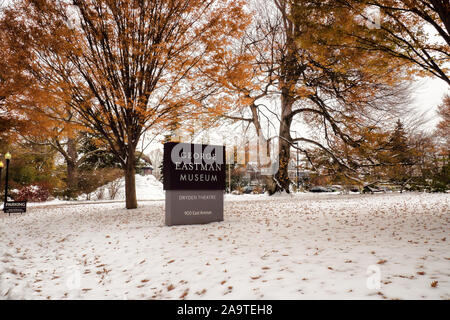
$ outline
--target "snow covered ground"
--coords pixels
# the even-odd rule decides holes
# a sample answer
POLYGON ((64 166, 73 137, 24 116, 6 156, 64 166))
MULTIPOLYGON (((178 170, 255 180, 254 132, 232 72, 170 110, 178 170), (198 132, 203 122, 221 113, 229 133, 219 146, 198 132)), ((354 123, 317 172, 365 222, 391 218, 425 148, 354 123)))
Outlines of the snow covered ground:
POLYGON ((0 299, 232 299, 450 299, 450 196, 446 194, 405 194, 356 195, 303 194, 273 198, 253 195, 225 197, 225 222, 190 226, 164 227, 164 201, 143 201, 137 210, 125 210, 122 203, 101 203, 35 206, 22 216, 18 214, 7 216, 0 213, 0 299))

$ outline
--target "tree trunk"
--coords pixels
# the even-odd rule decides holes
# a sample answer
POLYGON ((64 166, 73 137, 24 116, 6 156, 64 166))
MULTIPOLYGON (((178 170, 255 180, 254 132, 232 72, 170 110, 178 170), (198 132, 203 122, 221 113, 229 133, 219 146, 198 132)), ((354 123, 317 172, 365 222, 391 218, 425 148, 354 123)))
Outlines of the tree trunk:
POLYGON ((129 209, 133 209, 137 208, 136 188, 135 179, 135 150, 129 145, 127 160, 125 170, 125 186, 126 208, 129 209))
POLYGON ((288 124, 283 118, 280 127, 280 132, 278 156, 279 156, 278 163, 278 170, 274 177, 276 181, 276 187, 275 192, 280 191, 280 192, 285 191, 289 193, 290 182, 288 169, 289 165, 290 157, 290 146, 291 148, 290 139, 290 123, 288 124))
POLYGON ((278 166, 278 170, 274 177, 274 182, 272 190, 269 190, 269 194, 273 194, 276 192, 280 192, 285 191, 289 193, 290 182, 288 169, 289 165, 290 157, 290 149, 292 141, 290 133, 292 120, 290 116, 292 112, 292 108, 293 102, 289 94, 288 89, 283 89, 281 97, 281 109, 282 107, 279 135, 278 166))
POLYGON ((71 195, 74 195, 78 188, 78 171, 77 158, 78 156, 76 144, 76 140, 72 138, 69 138, 67 144, 67 156, 66 160, 67 168, 67 187, 71 195))
POLYGON ((67 163, 67 187, 70 191, 72 193, 76 192, 78 188, 78 169, 74 161, 68 160, 67 163))

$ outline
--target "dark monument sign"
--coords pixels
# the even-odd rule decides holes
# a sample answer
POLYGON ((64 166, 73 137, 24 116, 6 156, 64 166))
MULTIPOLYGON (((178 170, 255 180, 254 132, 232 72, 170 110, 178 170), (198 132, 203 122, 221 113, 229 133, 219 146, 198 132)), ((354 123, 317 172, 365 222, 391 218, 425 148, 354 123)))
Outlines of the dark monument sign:
POLYGON ((225 187, 225 147, 223 146, 171 142, 164 144, 163 175, 164 190, 166 190, 166 225, 192 224, 205 223, 219 221, 223 221, 223 191, 225 187))

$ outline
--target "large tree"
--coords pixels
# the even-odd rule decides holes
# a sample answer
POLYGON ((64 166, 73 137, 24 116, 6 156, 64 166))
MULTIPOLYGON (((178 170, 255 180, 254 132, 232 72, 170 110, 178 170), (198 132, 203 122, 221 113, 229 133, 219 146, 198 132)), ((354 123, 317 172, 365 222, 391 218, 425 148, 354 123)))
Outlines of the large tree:
MULTIPOLYGON (((360 28, 356 24, 350 25, 347 20, 353 18, 349 10, 328 12, 328 16, 323 15, 322 8, 311 7, 307 1, 274 0, 255 6, 255 20, 235 54, 241 58, 245 52, 247 59, 236 64, 237 59, 228 59, 228 63, 222 63, 227 67, 218 70, 227 70, 227 93, 241 96, 235 109, 227 110, 225 117, 235 120, 241 120, 253 123, 257 132, 261 134, 262 122, 273 124, 278 140, 278 171, 268 182, 270 192, 289 191, 288 165, 291 157, 291 148, 297 148, 311 160, 313 148, 320 148, 341 170, 345 170, 354 176, 358 176, 357 166, 377 165, 375 156, 368 150, 375 150, 373 135, 377 128, 394 119, 403 110, 406 99, 407 87, 403 81, 407 76, 406 69, 398 60, 394 60, 388 55, 343 45, 332 48, 321 45, 319 40, 310 36, 316 26, 327 31, 320 33, 337 41, 345 36, 337 30, 333 33, 333 26, 344 23, 350 30, 360 28), (235 76, 242 68, 254 77, 235 76), (366 152, 345 152, 346 149, 360 149, 366 152)), ((224 78, 221 72, 217 82, 224 78)))
POLYGON ((310 37, 324 48, 331 49, 343 46, 387 54, 392 58, 416 66, 414 74, 425 76, 434 76, 441 79, 450 85, 449 65, 450 61, 450 5, 448 0, 325 0, 321 1, 309 0, 294 0, 295 5, 303 8, 308 7, 314 14, 315 19, 332 18, 329 12, 333 12, 333 16, 347 16, 347 19, 335 24, 331 27, 324 25, 310 24, 310 37), (338 32, 344 36, 336 38, 328 36, 338 32))
POLYGON ((126 1, 112 0, 65 1, 23 0, 16 6, 6 11, 4 21, 8 25, 10 36, 31 44, 28 53, 34 57, 32 73, 39 77, 41 87, 50 92, 77 114, 75 119, 103 138, 105 143, 120 162, 125 172, 126 196, 126 208, 137 208, 135 184, 135 154, 137 145, 143 133, 150 128, 165 125, 178 110, 205 96, 204 88, 191 89, 189 84, 196 80, 195 70, 207 63, 210 56, 227 49, 228 39, 239 36, 244 15, 242 1, 208 0, 130 0, 126 1))
POLYGON ((55 98, 54 94, 45 87, 46 79, 44 75, 34 72, 34 58, 31 52, 33 43, 25 41, 26 37, 23 30, 16 29, 14 34, 10 32, 10 21, 3 19, 0 24, 0 37, 2 44, 0 51, 0 108, 3 113, 3 117, 8 119, 8 128, 2 132, 13 136, 16 144, 22 144, 28 147, 33 146, 48 146, 61 155, 66 163, 67 173, 67 188, 73 195, 77 188, 77 171, 85 156, 79 156, 77 149, 80 130, 86 130, 75 121, 75 112, 65 103, 55 98))

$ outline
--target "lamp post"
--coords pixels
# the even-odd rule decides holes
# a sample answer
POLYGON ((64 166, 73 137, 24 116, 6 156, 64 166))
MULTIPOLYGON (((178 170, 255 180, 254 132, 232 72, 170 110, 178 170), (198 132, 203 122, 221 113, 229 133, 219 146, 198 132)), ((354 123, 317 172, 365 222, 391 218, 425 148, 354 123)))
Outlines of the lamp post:
POLYGON ((230 155, 231 153, 229 150, 228 156, 229 160, 228 158, 228 189, 229 191, 227 192, 231 194, 231 167, 232 159, 230 155))
POLYGON ((297 191, 298 193, 299 185, 299 156, 298 141, 293 143, 295 145, 296 149, 296 179, 297 191))
POLYGON ((11 155, 8 151, 5 155, 6 162, 6 166, 5 183, 5 195, 4 204, 4 208, 5 210, 7 200, 8 182, 9 169, 9 165, 11 157, 11 155))
MULTIPOLYGON (((299 188, 299 150, 297 147, 296 153, 297 151, 296 162, 296 168, 297 170, 296 169, 297 181, 297 192, 299 188)), ((297 146, 298 148, 298 144, 297 142, 297 146)))
POLYGON ((2 172, 4 165, 2 161, 0 159, 0 189, 1 187, 1 180, 2 172))

